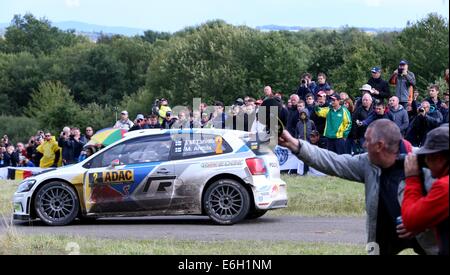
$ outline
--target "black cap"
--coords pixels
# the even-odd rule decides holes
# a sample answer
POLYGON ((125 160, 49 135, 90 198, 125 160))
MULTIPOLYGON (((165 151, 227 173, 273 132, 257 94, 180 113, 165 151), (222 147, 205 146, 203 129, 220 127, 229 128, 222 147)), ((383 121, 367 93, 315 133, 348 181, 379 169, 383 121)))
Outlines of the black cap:
POLYGON ((428 133, 424 144, 415 154, 420 155, 430 154, 449 150, 449 130, 448 125, 446 126, 441 126, 439 127, 434 129, 428 133))

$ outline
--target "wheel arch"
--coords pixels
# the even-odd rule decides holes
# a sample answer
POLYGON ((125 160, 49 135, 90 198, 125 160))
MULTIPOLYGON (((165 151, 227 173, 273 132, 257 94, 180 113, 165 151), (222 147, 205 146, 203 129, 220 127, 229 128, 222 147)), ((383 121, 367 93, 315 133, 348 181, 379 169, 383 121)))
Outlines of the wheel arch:
POLYGON ((255 205, 253 192, 249 183, 247 183, 241 178, 236 175, 229 173, 222 173, 217 175, 216 175, 209 179, 205 185, 203 186, 200 204, 201 202, 201 211, 203 215, 206 214, 204 207, 204 203, 203 202, 206 191, 210 185, 211 185, 218 180, 223 179, 230 179, 234 180, 240 184, 246 189, 249 194, 250 198, 250 209, 254 209, 255 205))
POLYGON ((33 192, 28 206, 30 210, 30 217, 33 219, 37 218, 35 206, 34 208, 34 200, 36 196, 40 189, 41 189, 47 184, 53 182, 63 182, 69 185, 73 190, 77 196, 78 199, 80 203, 79 204, 79 214, 82 209, 81 208, 80 194, 79 194, 77 189, 73 184, 68 181, 64 179, 58 178, 51 178, 45 180, 41 182, 33 192))

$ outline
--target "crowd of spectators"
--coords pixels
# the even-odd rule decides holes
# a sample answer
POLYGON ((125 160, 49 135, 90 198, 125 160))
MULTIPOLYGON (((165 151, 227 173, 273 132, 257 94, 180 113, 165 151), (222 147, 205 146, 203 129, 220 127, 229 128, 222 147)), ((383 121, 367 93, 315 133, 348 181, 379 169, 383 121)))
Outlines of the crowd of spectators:
MULTIPOLYGON (((196 111, 188 108, 174 115, 167 98, 156 100, 148 115, 138 114, 132 122, 126 109, 120 113, 120 118, 112 127, 131 131, 143 129, 164 129, 209 128, 232 129, 251 131, 254 122, 258 117, 258 108, 269 99, 278 101, 283 108, 287 118, 285 127, 292 136, 310 142, 312 136, 318 146, 340 154, 348 154, 355 155, 364 152, 364 135, 367 128, 374 121, 385 118, 391 120, 399 127, 404 138, 414 146, 419 147, 423 145, 427 133, 442 124, 448 122, 448 113, 449 97, 448 90, 442 93, 437 85, 430 85, 426 94, 422 99, 416 87, 416 76, 409 69, 409 63, 402 59, 388 82, 382 78, 382 69, 374 66, 370 71, 367 83, 362 83, 356 97, 349 97, 350 91, 335 91, 324 73, 319 73, 315 82, 311 74, 306 73, 301 76, 299 85, 285 101, 282 92, 272 90, 270 86, 265 87, 259 99, 248 96, 236 99, 227 109, 222 101, 215 101, 211 106, 203 102, 196 111)), ((31 166, 48 167, 73 164, 94 152, 82 148, 94 133, 92 127, 87 127, 84 135, 80 134, 80 129, 65 127, 59 136, 40 131, 25 144, 11 144, 6 134, 2 139, 0 150, 0 166, 31 166)), ((448 85, 448 69, 444 75, 448 85)))

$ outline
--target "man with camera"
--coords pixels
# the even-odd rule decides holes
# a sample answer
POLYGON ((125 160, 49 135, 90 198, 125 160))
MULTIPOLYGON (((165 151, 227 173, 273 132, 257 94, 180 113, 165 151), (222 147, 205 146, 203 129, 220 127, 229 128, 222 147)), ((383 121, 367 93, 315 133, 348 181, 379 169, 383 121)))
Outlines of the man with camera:
POLYGON ((433 107, 431 107, 428 101, 424 100, 421 104, 418 109, 418 115, 412 120, 408 129, 405 136, 407 140, 411 142, 415 146, 419 147, 423 145, 425 141, 426 135, 429 132, 442 124, 443 119, 442 115, 439 110, 438 110, 433 107))
POLYGON ((430 131, 427 136, 424 146, 416 152, 407 156, 405 160, 405 167, 406 185, 402 205, 402 218, 405 229, 411 232, 419 233, 431 228, 434 229, 439 248, 439 254, 444 255, 449 255, 449 130, 448 126, 443 126, 430 131), (431 171, 431 175, 435 180, 428 192, 424 195, 424 179, 421 168, 425 166, 431 171))
POLYGON ((408 105, 411 105, 413 98, 414 87, 416 84, 415 74, 409 71, 409 63, 405 60, 401 60, 398 67, 394 72, 390 79, 389 83, 396 86, 395 94, 399 99, 401 105, 406 109, 408 105))
POLYGON ((68 165, 73 164, 78 162, 78 159, 84 145, 84 144, 81 140, 81 134, 79 128, 74 128, 64 127, 62 131, 58 140, 58 146, 62 148, 62 161, 63 165, 68 165))
POLYGON ((316 85, 314 81, 312 81, 312 77, 311 74, 307 73, 306 73, 302 75, 300 80, 300 84, 296 92, 300 99, 305 100, 306 100, 306 95, 314 92, 316 85))
MULTIPOLYGON (((365 134, 365 146, 368 152, 363 154, 353 156, 349 155, 340 155, 314 146, 305 141, 296 139, 285 130, 279 138, 279 145, 288 148, 295 155, 306 164, 326 174, 343 178, 349 180, 364 183, 365 187, 365 196, 367 219, 368 248, 369 252, 376 254, 397 254, 407 248, 413 248, 419 254, 425 253, 415 239, 402 238, 397 234, 396 219, 401 213, 398 197, 398 189, 400 182, 404 180, 404 169, 403 162, 397 160, 400 154, 407 154, 409 145, 403 140, 398 126, 392 121, 385 119, 380 119, 369 125, 365 134)), ((401 232, 406 235, 410 232, 401 232)))

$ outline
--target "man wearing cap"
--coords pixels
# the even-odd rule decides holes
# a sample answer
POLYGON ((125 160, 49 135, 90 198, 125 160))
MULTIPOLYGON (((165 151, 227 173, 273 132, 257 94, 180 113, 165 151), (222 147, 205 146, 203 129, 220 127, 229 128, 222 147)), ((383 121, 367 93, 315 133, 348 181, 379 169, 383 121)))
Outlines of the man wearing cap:
POLYGON ((402 212, 403 225, 407 231, 418 233, 431 228, 435 230, 436 235, 439 247, 439 254, 444 255, 449 255, 449 155, 449 130, 448 125, 444 127, 439 127, 429 132, 423 147, 413 154, 409 154, 405 160, 405 168, 406 184, 402 206, 402 212), (424 194, 424 184, 420 170, 418 158, 423 158, 426 166, 430 169, 432 177, 436 179, 427 194, 424 194))
POLYGON ((372 77, 368 80, 367 84, 370 85, 372 89, 369 91, 374 98, 383 101, 386 99, 390 98, 391 94, 390 88, 388 82, 382 79, 381 76, 381 68, 379 67, 375 67, 371 69, 371 71, 372 77))
POLYGON ((371 102, 374 102, 374 98, 375 99, 372 95, 371 90, 372 92, 372 86, 368 84, 364 84, 359 90, 361 94, 361 97, 357 97, 355 100, 355 109, 357 109, 361 106, 362 102, 362 99, 364 95, 368 94, 371 98, 371 102))
POLYGON ((408 105, 411 105, 413 98, 413 93, 415 84, 416 86, 416 81, 414 73, 410 72, 408 62, 405 60, 401 60, 398 69, 395 70, 390 79, 389 83, 396 86, 395 94, 399 99, 402 106, 406 109, 408 105))
POLYGON ((114 128, 124 129, 128 130, 133 127, 134 123, 130 120, 129 120, 128 116, 128 112, 125 110, 123 111, 122 111, 120 116, 120 120, 117 121, 113 127, 114 128))
POLYGON ((131 127, 129 131, 131 132, 132 131, 144 129, 149 129, 149 128, 145 120, 145 119, 144 115, 140 114, 138 114, 135 120, 135 124, 131 127))
POLYGON ((330 97, 331 101, 331 107, 316 107, 315 112, 319 117, 326 117, 326 123, 325 127, 324 134, 327 138, 327 149, 334 152, 338 154, 345 154, 345 140, 348 136, 350 132, 352 125, 352 121, 350 112, 346 108, 341 106, 341 103, 339 95, 335 94, 330 97))

